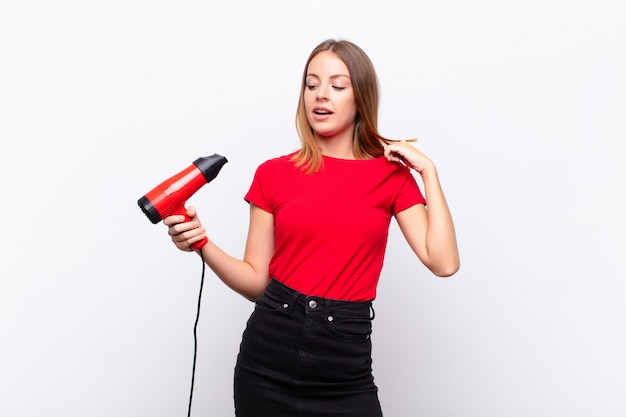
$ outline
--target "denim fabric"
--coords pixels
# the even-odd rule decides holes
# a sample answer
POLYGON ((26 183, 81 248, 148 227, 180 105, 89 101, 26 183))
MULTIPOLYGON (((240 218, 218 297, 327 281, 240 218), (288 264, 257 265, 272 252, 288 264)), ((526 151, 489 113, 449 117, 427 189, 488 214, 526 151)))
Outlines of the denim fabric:
POLYGON ((234 386, 236 417, 381 417, 382 413, 371 368, 371 338, 373 311, 371 302, 356 302, 332 300, 313 296, 306 296, 285 286, 276 280, 272 280, 262 297, 258 299, 243 336, 235 369, 234 386))

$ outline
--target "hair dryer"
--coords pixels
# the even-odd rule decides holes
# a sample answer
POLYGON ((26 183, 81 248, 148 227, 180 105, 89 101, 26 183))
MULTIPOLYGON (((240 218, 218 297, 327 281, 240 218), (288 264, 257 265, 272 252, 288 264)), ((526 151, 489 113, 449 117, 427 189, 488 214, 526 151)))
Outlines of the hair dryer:
MULTIPOLYGON (((223 165, 228 162, 226 158, 217 154, 207 157, 201 157, 194 161, 192 165, 165 181, 140 198, 137 203, 143 212, 154 225, 164 218, 173 215, 183 215, 186 221, 191 221, 186 213, 185 202, 205 184, 211 182, 218 174, 223 165)), ((193 244, 192 248, 196 250, 202 248, 208 241, 207 237, 201 241, 193 244)))

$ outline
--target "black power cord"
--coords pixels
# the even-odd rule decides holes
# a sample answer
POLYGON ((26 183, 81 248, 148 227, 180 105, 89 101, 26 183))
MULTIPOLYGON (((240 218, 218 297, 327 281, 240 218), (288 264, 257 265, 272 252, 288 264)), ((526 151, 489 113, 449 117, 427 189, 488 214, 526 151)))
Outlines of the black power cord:
POLYGON ((190 392, 188 410, 187 416, 190 417, 191 416, 191 412, 193 396, 195 377, 196 362, 198 346, 197 329, 200 315, 200 311, 203 288, 204 283, 205 269, 206 267, 203 256, 202 251, 197 251, 200 255, 202 263, 202 271, 198 298, 197 311, 193 332, 194 338, 194 347, 193 360, 190 392))

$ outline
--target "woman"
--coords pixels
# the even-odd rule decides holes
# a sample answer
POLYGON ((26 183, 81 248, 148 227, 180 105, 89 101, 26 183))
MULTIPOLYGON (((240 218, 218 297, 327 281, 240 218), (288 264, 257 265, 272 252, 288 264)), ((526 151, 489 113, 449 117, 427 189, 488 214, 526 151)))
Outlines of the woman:
MULTIPOLYGON (((422 263, 437 276, 447 277, 459 269, 459 258, 453 222, 433 162, 406 141, 391 141, 377 133, 378 88, 375 70, 367 55, 354 43, 329 39, 317 46, 312 52, 305 66, 297 112, 296 123, 302 145, 300 151, 266 161, 258 167, 246 198, 250 205, 250 223, 243 260, 231 257, 210 240, 200 251, 206 263, 226 285, 256 304, 243 336, 235 370, 235 408, 237 417, 259 416, 374 417, 382 414, 371 370, 371 321, 374 315, 372 306, 383 262, 390 220, 394 216, 406 240, 422 263), (428 209, 412 172, 421 176, 428 201, 428 209)), ((181 250, 192 251, 191 245, 205 238, 205 231, 194 208, 187 211, 193 221, 184 223, 181 215, 164 219, 173 242, 181 250)))

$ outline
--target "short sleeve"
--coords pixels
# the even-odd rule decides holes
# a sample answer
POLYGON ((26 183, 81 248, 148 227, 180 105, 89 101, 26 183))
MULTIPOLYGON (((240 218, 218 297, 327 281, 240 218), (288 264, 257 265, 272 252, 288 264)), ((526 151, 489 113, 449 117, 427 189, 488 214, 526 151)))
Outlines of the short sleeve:
POLYGON ((392 213, 395 214, 417 204, 422 204, 426 205, 426 201, 414 177, 408 169, 405 172, 405 176, 398 191, 392 207, 392 213))
POLYGON ((268 188, 271 183, 270 175, 266 162, 257 168, 250 187, 243 199, 249 203, 252 203, 271 214, 273 212, 271 206, 268 196, 269 192, 268 188))

